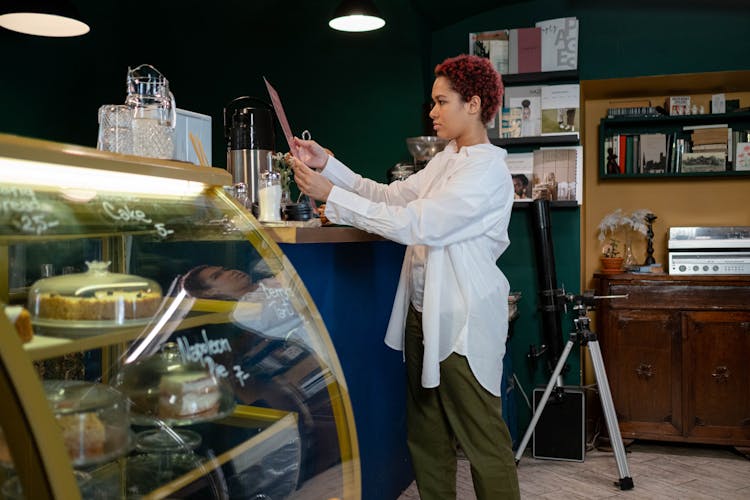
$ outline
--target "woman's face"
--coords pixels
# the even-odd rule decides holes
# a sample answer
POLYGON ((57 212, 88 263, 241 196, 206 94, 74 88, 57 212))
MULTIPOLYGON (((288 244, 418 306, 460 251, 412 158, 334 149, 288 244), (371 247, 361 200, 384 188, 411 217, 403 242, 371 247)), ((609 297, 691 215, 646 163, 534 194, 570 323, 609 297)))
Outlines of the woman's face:
POLYGON ((443 76, 438 76, 433 85, 432 94, 433 106, 429 115, 433 122, 433 127, 438 137, 445 139, 455 139, 466 133, 477 118, 477 114, 470 113, 471 104, 463 100, 460 94, 453 89, 449 79, 443 76))
POLYGON ((210 266, 198 272, 198 278, 207 286, 206 297, 230 297, 239 298, 253 289, 253 283, 251 277, 247 274, 238 270, 231 270, 216 266, 210 266))

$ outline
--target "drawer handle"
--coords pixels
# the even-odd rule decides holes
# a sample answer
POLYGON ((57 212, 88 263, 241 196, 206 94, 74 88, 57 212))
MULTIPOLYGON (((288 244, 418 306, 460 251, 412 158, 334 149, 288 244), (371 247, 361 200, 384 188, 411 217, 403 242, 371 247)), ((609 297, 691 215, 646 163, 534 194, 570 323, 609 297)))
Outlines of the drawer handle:
POLYGON ((654 375, 655 371, 652 364, 649 364, 641 362, 638 367, 635 371, 639 377, 650 378, 654 375))
POLYGON ((700 418, 696 416, 694 420, 695 426, 704 426, 706 425, 704 421, 700 418))
POLYGON ((727 382, 730 374, 727 366, 717 366, 712 374, 712 376, 716 382, 723 383, 727 382))

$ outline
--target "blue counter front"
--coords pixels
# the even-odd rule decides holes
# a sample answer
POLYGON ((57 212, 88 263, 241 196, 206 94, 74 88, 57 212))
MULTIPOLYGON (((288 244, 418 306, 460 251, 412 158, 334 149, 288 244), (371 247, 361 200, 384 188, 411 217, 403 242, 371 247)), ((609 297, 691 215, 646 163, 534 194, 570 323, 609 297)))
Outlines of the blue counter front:
POLYGON ((387 347, 383 341, 398 280, 405 247, 388 241, 340 243, 279 244, 293 265, 312 297, 326 325, 344 371, 354 412, 361 460, 363 500, 394 500, 411 483, 413 477, 406 444, 405 415, 405 374, 402 354, 387 347))

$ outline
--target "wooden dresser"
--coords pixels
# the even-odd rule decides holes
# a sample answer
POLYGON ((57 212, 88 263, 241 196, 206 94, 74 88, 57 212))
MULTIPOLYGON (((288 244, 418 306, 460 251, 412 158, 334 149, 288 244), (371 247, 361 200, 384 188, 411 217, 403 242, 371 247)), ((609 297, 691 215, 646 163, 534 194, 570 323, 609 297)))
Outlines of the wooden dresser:
POLYGON ((595 275, 597 295, 628 294, 628 299, 602 300, 597 306, 597 331, 623 439, 644 439, 730 445, 740 448, 750 447, 750 276, 684 276, 623 274, 615 275, 595 275))

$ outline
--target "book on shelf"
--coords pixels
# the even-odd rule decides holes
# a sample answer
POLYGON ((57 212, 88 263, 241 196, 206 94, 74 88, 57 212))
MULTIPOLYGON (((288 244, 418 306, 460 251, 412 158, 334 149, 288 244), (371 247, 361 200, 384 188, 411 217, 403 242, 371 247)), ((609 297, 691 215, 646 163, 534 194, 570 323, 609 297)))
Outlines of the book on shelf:
POLYGON ((605 138, 604 145, 605 150, 602 156, 602 171, 607 175, 630 174, 652 174, 675 173, 680 171, 682 153, 689 144, 677 133, 651 133, 649 134, 620 134, 605 138))
POLYGON ((710 109, 711 114, 719 114, 726 113, 726 97, 724 93, 714 94, 711 96, 710 109))
POLYGON ((509 52, 508 30, 497 30, 481 32, 469 33, 469 54, 487 58, 492 62, 494 67, 501 75, 508 74, 509 52))
POLYGON ((619 142, 619 136, 605 137, 604 166, 604 173, 608 175, 618 175, 622 173, 620 165, 619 142))
POLYGON ((731 138, 731 129, 725 127, 721 128, 705 129, 693 130, 691 136, 691 141, 693 145, 720 144, 726 144, 731 138))
POLYGON ((521 137, 533 137, 541 135, 541 86, 516 86, 505 88, 504 99, 504 105, 508 108, 516 108, 520 107, 522 111, 521 118, 521 137))
POLYGON ((550 85, 542 87, 541 98, 541 117, 542 121, 541 128, 542 135, 578 134, 580 129, 580 88, 578 84, 567 84, 563 85, 550 85))
POLYGON ((577 155, 580 147, 572 148, 553 148, 537 150, 533 152, 534 163, 533 174, 532 199, 567 200, 577 200, 578 187, 579 181, 577 177, 577 155))
POLYGON ((684 130, 693 130, 706 129, 725 128, 729 127, 727 123, 723 123, 721 124, 711 124, 689 125, 685 125, 681 128, 684 130))
POLYGON ((654 106, 641 106, 637 107, 629 107, 607 108, 607 118, 628 117, 641 116, 645 117, 654 116, 661 116, 661 113, 658 112, 654 106))
POLYGON ((724 153, 698 152, 685 152, 682 156, 682 172, 688 173, 691 172, 721 172, 726 170, 726 157, 724 153))
POLYGON ((643 173, 665 173, 667 170, 667 135, 660 133, 655 133, 651 134, 640 134, 640 148, 638 160, 639 171, 643 173))
POLYGON ((750 130, 732 130, 731 136, 731 140, 728 142, 727 157, 734 167, 735 170, 739 170, 737 167, 738 154, 741 148, 743 143, 750 143, 750 130))
POLYGON ((574 70, 578 68, 578 49, 579 23, 576 17, 566 17, 540 21, 535 24, 541 31, 541 71, 553 71, 574 70))
POLYGON ((750 171, 750 142, 738 142, 735 149, 736 155, 734 161, 734 171, 750 171))
POLYGON ((534 161, 534 157, 533 153, 515 153, 506 155, 506 164, 513 180, 514 188, 514 199, 517 201, 532 201, 533 171, 534 161))
MULTIPOLYGON (((559 190, 558 194, 558 199, 576 200, 579 205, 582 203, 583 195, 582 189, 583 185, 582 181, 583 177, 583 146, 577 145, 572 146, 541 147, 540 150, 560 150, 573 151, 575 154, 575 169, 574 180, 568 182, 568 196, 564 198, 559 198, 563 196, 559 190)), ((566 170, 570 168, 570 153, 564 153, 568 156, 564 156, 565 166, 566 170)), ((569 174, 569 170, 564 173, 569 174)))
POLYGON ((728 143, 718 143, 716 144, 708 144, 694 145, 691 147, 691 151, 694 152, 706 151, 713 152, 728 152, 728 143))
POLYGON ((670 116, 686 115, 690 114, 690 104, 691 100, 690 96, 670 96, 667 100, 666 108, 668 111, 670 116))
POLYGON ((509 54, 509 74, 524 73, 531 73, 541 71, 541 29, 537 27, 530 27, 526 28, 518 28, 509 30, 509 42, 508 46, 509 54))

